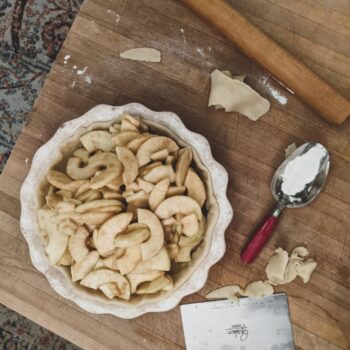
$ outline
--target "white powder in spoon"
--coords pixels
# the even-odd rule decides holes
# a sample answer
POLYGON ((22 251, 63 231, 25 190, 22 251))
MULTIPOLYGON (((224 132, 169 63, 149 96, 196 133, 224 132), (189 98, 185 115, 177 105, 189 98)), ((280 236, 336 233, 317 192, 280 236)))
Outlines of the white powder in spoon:
POLYGON ((316 177, 319 171, 320 164, 321 160, 326 154, 326 150, 320 145, 316 145, 315 147, 311 148, 308 152, 301 155, 290 161, 287 165, 282 175, 283 181, 281 190, 284 194, 292 196, 304 190, 307 184, 313 181, 316 177))

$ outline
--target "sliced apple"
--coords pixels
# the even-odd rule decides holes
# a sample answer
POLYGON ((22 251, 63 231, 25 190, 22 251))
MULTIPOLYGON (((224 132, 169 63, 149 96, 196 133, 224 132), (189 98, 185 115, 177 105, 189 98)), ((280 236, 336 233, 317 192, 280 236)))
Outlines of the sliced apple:
POLYGON ((100 174, 93 176, 90 181, 90 187, 93 189, 99 189, 104 187, 111 183, 111 182, 119 177, 122 173, 122 167, 120 164, 116 164, 110 166, 104 171, 100 174))
POLYGON ((89 212, 87 213, 81 214, 81 219, 83 224, 84 223, 88 225, 100 225, 104 223, 114 215, 116 215, 112 212, 89 212))
POLYGON ((84 181, 81 185, 76 191, 74 194, 75 199, 76 198, 87 191, 90 190, 90 181, 88 180, 84 180, 84 181))
POLYGON ((179 252, 179 247, 177 243, 169 243, 167 246, 167 251, 169 256, 171 260, 175 260, 179 252))
POLYGON ((151 155, 151 160, 156 161, 161 161, 166 160, 169 155, 169 153, 167 149, 163 149, 156 152, 151 155))
POLYGON ((110 206, 105 206, 93 209, 88 210, 88 214, 90 212, 110 212, 114 214, 117 214, 123 211, 123 207, 120 205, 108 205, 110 206))
POLYGON ((81 226, 76 230, 75 234, 71 235, 70 240, 69 238, 68 248, 70 253, 74 260, 75 261, 79 263, 81 261, 89 254, 89 250, 86 244, 87 238, 89 237, 89 233, 86 229, 85 227, 81 226))
POLYGON ((140 168, 139 169, 139 176, 142 177, 149 173, 152 169, 161 165, 163 164, 159 161, 157 161, 152 163, 151 163, 144 166, 140 168))
POLYGON ((75 181, 64 173, 54 170, 50 170, 47 176, 47 179, 49 183, 59 189, 67 190, 73 192, 74 192, 80 187, 83 182, 81 181, 75 181))
POLYGON ((154 211, 161 202, 165 199, 170 183, 170 182, 169 178, 165 178, 156 184, 153 189, 149 196, 149 205, 151 210, 154 211))
POLYGON ((169 255, 166 248, 162 247, 158 254, 147 260, 143 260, 139 262, 133 270, 132 273, 136 273, 138 274, 145 273, 150 270, 169 271, 171 267, 171 263, 169 255))
POLYGON ((116 247, 125 248, 142 243, 150 237, 150 231, 146 228, 142 228, 140 229, 136 229, 126 233, 119 234, 114 241, 114 243, 116 247))
POLYGON ((80 147, 82 148, 79 148, 73 152, 73 156, 79 158, 83 163, 87 163, 88 161, 89 156, 89 152, 86 148, 80 147))
POLYGON ((140 190, 142 190, 146 193, 150 193, 153 190, 154 186, 155 185, 150 182, 146 181, 140 178, 139 178, 136 180, 140 190))
POLYGON ((66 250, 64 254, 58 262, 58 265, 67 266, 71 266, 73 263, 73 259, 68 250, 66 250))
POLYGON ((90 210, 107 206, 122 206, 122 205, 121 201, 114 199, 99 199, 101 200, 96 200, 88 202, 87 202, 76 207, 75 210, 78 213, 84 213, 90 210))
POLYGON ((65 235, 70 236, 74 234, 76 230, 78 225, 72 220, 70 219, 65 219, 61 221, 60 221, 58 225, 57 224, 57 229, 59 233, 65 235))
POLYGON ((48 192, 45 198, 46 203, 50 209, 55 210, 57 203, 58 203, 63 200, 62 199, 56 192, 55 194, 55 187, 51 185, 50 186, 48 192))
POLYGON ((99 253, 96 251, 92 251, 88 253, 88 254, 85 258, 78 263, 76 263, 71 266, 71 270, 72 280, 74 282, 78 281, 82 279, 86 276, 93 270, 96 265, 99 258, 99 253))
POLYGON ((204 185, 202 181, 198 175, 192 170, 194 169, 189 169, 187 173, 187 175, 185 179, 185 185, 187 189, 188 196, 196 200, 200 207, 202 207, 205 202, 206 198, 206 193, 204 185))
POLYGON ((143 176, 143 179, 150 182, 155 184, 162 180, 166 178, 168 178, 171 183, 175 181, 175 174, 173 169, 172 166, 168 165, 159 165, 143 176))
POLYGON ((133 124, 136 128, 138 128, 142 125, 141 124, 140 120, 136 117, 129 115, 131 114, 125 113, 124 113, 121 118, 122 120, 126 120, 133 124))
POLYGON ((186 234, 185 235, 190 237, 194 235, 198 232, 199 228, 199 224, 197 218, 195 214, 191 213, 191 214, 184 216, 180 221, 182 225, 182 233, 186 234))
POLYGON ((99 286, 98 289, 102 291, 106 297, 110 298, 108 299, 113 299, 114 297, 118 297, 121 293, 119 289, 115 283, 107 283, 99 286))
POLYGON ((106 256, 111 250, 115 248, 114 243, 115 237, 120 233, 126 229, 132 218, 132 213, 122 213, 113 217, 105 222, 100 228, 94 240, 97 249, 102 256, 106 256))
POLYGON ((123 276, 124 275, 130 273, 141 260, 141 256, 140 245, 135 245, 127 248, 125 253, 122 257, 118 258, 115 262, 117 268, 123 276))
POLYGON ((130 299, 130 286, 128 280, 118 272, 106 269, 100 269, 95 271, 90 272, 85 278, 81 280, 80 284, 84 286, 96 290, 100 286, 107 283, 115 283, 123 295, 125 295, 125 299, 130 299))
MULTIPOLYGON (((75 157, 70 157, 67 162, 66 171, 69 176, 73 179, 78 180, 82 180, 87 179, 94 175, 96 171, 103 167, 107 169, 102 173, 105 173, 111 167, 117 171, 117 169, 120 169, 120 174, 122 170, 122 166, 116 154, 109 152, 101 152, 95 154, 89 158, 87 164, 82 164, 80 159, 75 157)), ((102 176, 103 174, 99 175, 102 176)))
POLYGON ((137 137, 140 133, 135 131, 122 131, 112 136, 112 141, 118 146, 123 146, 127 145, 130 141, 137 137))
POLYGON ((163 228, 159 220, 156 215, 154 215, 151 211, 144 209, 138 209, 137 212, 138 222, 146 225, 149 227, 151 234, 150 238, 145 242, 141 244, 141 249, 142 259, 145 260, 149 259, 156 255, 162 248, 164 244, 164 235, 163 228))
POLYGON ((148 140, 143 143, 142 144, 137 151, 136 156, 139 166, 140 167, 150 162, 151 160, 151 155, 158 151, 163 149, 167 149, 168 153, 172 153, 177 151, 179 147, 178 146, 175 141, 174 141, 168 137, 162 136, 154 136, 148 140))
POLYGON ((99 269, 104 268, 106 267, 103 262, 103 259, 99 258, 94 268, 94 270, 98 270, 99 269))
POLYGON ((192 161, 192 150, 189 146, 185 148, 180 150, 179 153, 178 159, 176 165, 175 177, 175 181, 177 186, 181 186, 183 185, 190 165, 192 161))
POLYGON ((126 185, 125 189, 126 191, 130 191, 137 192, 141 190, 139 186, 136 182, 131 182, 130 184, 126 185))
POLYGON ((123 184, 123 180, 122 175, 119 175, 119 176, 108 184, 105 186, 111 190, 118 192, 120 190, 120 186, 123 184))
POLYGON ((185 246, 180 248, 178 253, 175 258, 175 262, 190 262, 191 260, 191 253, 193 249, 193 247, 191 246, 185 246))
POLYGON ((151 271, 140 274, 131 273, 126 276, 129 281, 132 295, 136 290, 138 286, 139 285, 144 282, 150 282, 163 275, 165 273, 162 271, 151 271))
POLYGON ((145 191, 139 191, 139 192, 127 197, 126 200, 129 204, 128 209, 130 205, 140 208, 143 208, 148 206, 148 204, 149 194, 145 193, 143 192, 145 191))
POLYGON ((197 232, 193 235, 189 237, 183 236, 180 237, 179 244, 180 247, 191 246, 193 247, 198 245, 202 240, 203 239, 206 227, 206 225, 204 217, 199 221, 199 227, 197 232))
POLYGON ((132 123, 128 120, 127 119, 123 119, 121 123, 121 131, 130 131, 139 132, 138 128, 132 123))
POLYGON ((71 202, 63 201, 61 201, 57 203, 56 208, 55 210, 59 213, 70 212, 74 211, 75 207, 75 204, 71 202))
POLYGON ((138 286, 136 290, 136 294, 153 294, 158 292, 162 290, 169 285, 170 282, 169 279, 164 276, 161 276, 150 282, 145 282, 138 286))
POLYGON ((105 152, 109 152, 113 147, 114 145, 112 141, 112 135, 108 131, 100 130, 96 130, 88 132, 80 137, 80 141, 89 153, 97 150, 101 150, 105 152))
POLYGON ((68 236, 64 234, 59 233, 56 224, 51 220, 55 216, 55 212, 48 208, 41 208, 38 212, 38 222, 40 230, 46 232, 48 239, 48 243, 45 247, 45 251, 49 259, 52 264, 56 264, 62 257, 65 253, 67 248, 68 242, 68 236))
POLYGON ((105 190, 101 190, 102 195, 104 199, 120 199, 118 200, 122 199, 122 195, 119 193, 118 192, 106 189, 105 190))
POLYGON ((120 161, 123 165, 123 171, 122 175, 123 179, 125 185, 128 185, 133 182, 136 178, 138 174, 138 163, 135 156, 129 149, 125 147, 117 146, 116 148, 116 152, 118 157, 120 161))
POLYGON ((161 219, 166 219, 171 217, 178 213, 185 215, 193 213, 197 214, 196 215, 198 220, 202 220, 202 214, 201 209, 198 203, 193 199, 189 197, 185 196, 174 196, 166 199, 161 203, 159 205, 155 211, 155 214, 161 219))
POLYGON ((168 156, 165 161, 165 164, 168 165, 173 165, 175 161, 175 158, 177 158, 173 155, 168 155, 168 156))
MULTIPOLYGON (((82 193, 76 197, 77 199, 83 202, 87 202, 97 200, 102 198, 102 196, 101 192, 97 190, 90 189, 82 193)), ((90 188, 90 183, 89 186, 90 188)))
POLYGON ((126 147, 130 149, 133 153, 136 153, 140 146, 146 141, 152 137, 154 136, 148 133, 144 133, 139 135, 127 143, 126 147))
POLYGON ((170 186, 168 190, 166 196, 166 198, 179 195, 183 195, 185 193, 186 189, 186 187, 184 186, 179 186, 181 187, 175 186, 170 186))

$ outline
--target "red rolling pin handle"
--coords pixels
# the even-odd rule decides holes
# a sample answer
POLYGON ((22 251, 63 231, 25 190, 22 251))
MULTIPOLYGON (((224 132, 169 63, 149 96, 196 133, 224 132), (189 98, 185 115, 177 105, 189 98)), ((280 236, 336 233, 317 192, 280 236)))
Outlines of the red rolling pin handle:
POLYGON ((269 215, 250 241, 249 241, 247 245, 242 252, 240 257, 242 261, 247 264, 252 263, 258 255, 269 239, 278 222, 278 218, 281 212, 279 209, 276 209, 272 215, 269 215))

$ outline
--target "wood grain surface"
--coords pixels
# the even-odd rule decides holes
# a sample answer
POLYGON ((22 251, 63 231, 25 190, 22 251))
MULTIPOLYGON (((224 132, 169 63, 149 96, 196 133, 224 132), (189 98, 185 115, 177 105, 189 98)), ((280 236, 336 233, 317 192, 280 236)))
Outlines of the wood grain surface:
MULTIPOLYGON (((164 313, 148 314, 133 320, 123 320, 107 315, 89 314, 56 294, 43 275, 35 270, 31 264, 27 245, 19 229, 20 206, 19 191, 37 148, 49 139, 63 122, 79 116, 95 105, 101 103, 118 105, 134 101, 140 102, 156 110, 170 110, 176 112, 188 127, 209 139, 215 158, 225 166, 230 176, 228 194, 235 211, 234 218, 226 234, 227 250, 223 259, 211 269, 208 282, 201 291, 184 299, 183 303, 204 300, 203 296, 216 287, 231 284, 245 285, 250 281, 265 278, 264 268, 274 249, 279 245, 289 250, 301 243, 309 248, 311 255, 319 264, 310 282, 306 285, 299 279, 276 290, 288 293, 296 349, 349 349, 350 337, 350 120, 338 127, 328 124, 307 108, 258 66, 240 53, 217 32, 175 0, 86 0, 79 13, 31 114, 29 124, 23 131, 0 179, 0 302, 86 349, 184 349, 184 341, 179 308, 164 313), (239 260, 239 253, 250 234, 274 204, 269 185, 273 174, 284 156, 284 148, 293 142, 300 144, 307 140, 320 141, 330 150, 331 168, 327 184, 318 199, 306 208, 286 210, 275 235, 254 264, 245 267, 239 260), (227 114, 207 107, 211 71, 215 68, 228 69, 235 74, 246 74, 248 83, 272 102, 272 109, 256 123, 236 113, 227 114), (119 59, 119 53, 127 49, 142 46, 153 47, 162 51, 163 58, 160 64, 134 62, 119 59), (79 76, 76 70, 86 68, 85 72, 79 76), (66 54, 72 57, 64 64, 66 54)), ((350 98, 350 3, 346 0, 231 0, 232 4, 270 35, 301 59, 346 96, 350 98)))

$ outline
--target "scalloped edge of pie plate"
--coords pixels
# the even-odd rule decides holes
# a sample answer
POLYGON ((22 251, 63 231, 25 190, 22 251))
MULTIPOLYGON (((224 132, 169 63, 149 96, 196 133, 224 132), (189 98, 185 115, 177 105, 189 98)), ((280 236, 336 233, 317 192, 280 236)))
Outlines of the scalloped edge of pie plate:
POLYGON ((202 135, 189 131, 178 116, 171 112, 155 112, 138 103, 132 103, 122 106, 97 105, 82 116, 64 123, 56 132, 51 139, 37 150, 33 158, 31 168, 20 190, 21 210, 20 225, 22 233, 28 242, 31 260, 35 268, 44 274, 54 290, 63 297, 74 302, 83 309, 89 312, 99 314, 111 314, 123 318, 134 318, 148 312, 158 312, 167 311, 178 305, 182 298, 199 290, 205 285, 210 268, 221 259, 225 252, 225 231, 232 219, 233 211, 226 194, 228 182, 228 175, 224 167, 213 159, 208 141, 202 135), (209 251, 187 280, 168 295, 158 300, 152 300, 141 305, 132 306, 116 304, 111 304, 111 301, 103 298, 97 298, 87 293, 83 293, 74 285, 61 268, 51 265, 45 253, 38 231, 36 213, 39 207, 38 198, 36 191, 41 185, 42 180, 54 162, 59 157, 60 149, 57 145, 63 145, 65 140, 73 137, 79 128, 86 128, 97 122, 104 122, 117 121, 125 112, 139 116, 151 122, 155 122, 167 128, 185 143, 191 145, 215 182, 212 182, 212 187, 218 208, 217 220, 213 228, 209 251))

